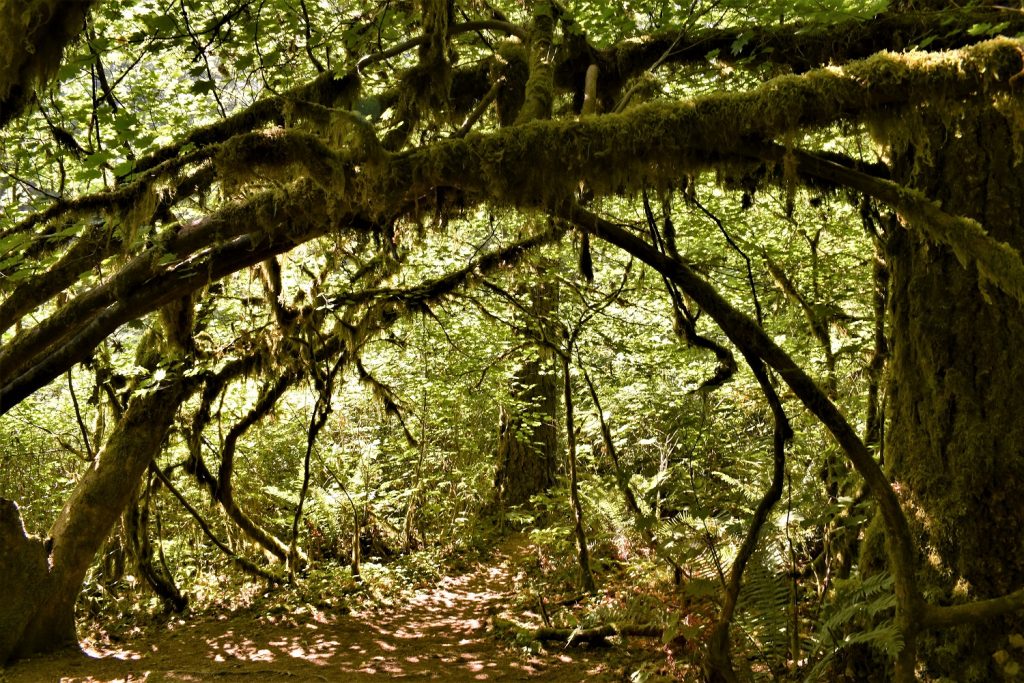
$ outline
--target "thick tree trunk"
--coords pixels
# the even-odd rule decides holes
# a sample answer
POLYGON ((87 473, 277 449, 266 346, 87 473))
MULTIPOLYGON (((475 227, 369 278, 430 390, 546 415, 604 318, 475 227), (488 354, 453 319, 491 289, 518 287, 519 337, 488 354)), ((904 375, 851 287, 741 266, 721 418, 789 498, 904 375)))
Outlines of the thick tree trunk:
POLYGON ((47 542, 26 535, 16 506, 9 501, 0 501, 0 581, 5 597, 0 602, 0 664, 33 653, 50 651, 76 645, 75 603, 88 568, 112 528, 132 498, 137 483, 151 461, 160 451, 166 434, 185 392, 182 381, 171 381, 159 388, 133 396, 126 412, 91 466, 83 476, 52 527, 47 542))
POLYGON ((30 617, 34 610, 36 598, 47 589, 49 549, 39 537, 27 536, 18 507, 13 501, 0 498, 0 584, 15 590, 5 590, 5 598, 0 604, 0 667, 17 651, 30 617))
MULTIPOLYGON (((553 351, 545 344, 536 344, 536 355, 521 366, 515 376, 510 394, 521 404, 510 411, 502 406, 499 417, 498 466, 495 481, 495 502, 500 510, 526 503, 533 495, 545 491, 554 483, 557 466, 557 408, 559 393, 553 351)), ((553 65, 551 60, 553 35, 555 23, 552 3, 544 1, 532 3, 533 23, 530 34, 529 76, 525 86, 524 99, 515 119, 517 125, 536 120, 550 119, 552 111, 553 65)), ((528 292, 531 299, 530 313, 541 336, 550 339, 550 316, 557 312, 558 291, 556 285, 539 277, 539 269, 535 270, 530 287, 520 287, 520 292, 528 292)))
MULTIPOLYGON (((559 399, 558 380, 554 354, 550 349, 538 345, 535 356, 524 363, 516 373, 511 393, 519 405, 511 409, 501 408, 499 416, 498 464, 495 482, 497 502, 502 509, 527 503, 532 496, 546 490, 554 483, 558 467, 557 436, 557 407, 559 399)), ((542 330, 548 327, 547 320, 556 308, 557 292, 553 284, 537 283, 530 288, 533 314, 542 330)))
POLYGON ((523 413, 511 411, 502 407, 499 416, 498 465, 495 483, 498 499, 502 508, 525 504, 534 495, 545 491, 554 483, 558 464, 556 416, 557 402, 556 374, 550 359, 535 359, 526 363, 516 375, 516 385, 522 391, 517 397, 526 406, 523 413))
MULTIPOLYGON (((949 249, 928 244, 913 226, 892 236, 889 246, 892 274, 892 348, 886 460, 920 540, 922 588, 933 602, 958 602, 967 597, 992 597, 1024 586, 1024 406, 1019 394, 1024 382, 1024 313, 1019 304, 980 281, 973 264, 965 268, 949 249)), ((1024 176, 1016 166, 1015 141, 1007 121, 993 109, 968 109, 962 116, 926 127, 921 139, 894 154, 897 179, 940 201, 945 211, 978 219, 991 236, 1021 250, 1024 245, 1024 176)), ((1020 629, 1020 619, 1006 619, 925 635, 920 653, 931 674, 962 682, 998 680, 992 653, 1005 648, 1006 635, 1020 629)))

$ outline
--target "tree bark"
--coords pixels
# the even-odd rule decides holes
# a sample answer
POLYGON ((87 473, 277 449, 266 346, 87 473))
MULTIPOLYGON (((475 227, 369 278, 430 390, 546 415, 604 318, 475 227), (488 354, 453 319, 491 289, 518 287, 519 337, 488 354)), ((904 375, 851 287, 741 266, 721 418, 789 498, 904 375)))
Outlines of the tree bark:
MULTIPOLYGON (((553 350, 543 340, 550 340, 550 316, 557 312, 558 291, 556 285, 539 278, 539 269, 534 269, 533 284, 520 290, 529 292, 531 302, 529 313, 542 340, 533 347, 535 354, 519 368, 512 383, 511 395, 520 405, 508 410, 502 406, 499 415, 498 467, 495 482, 496 503, 500 509, 527 503, 532 496, 546 490, 554 483, 557 467, 557 417, 558 387, 553 350)), ((529 77, 526 84, 524 103, 515 120, 516 125, 533 121, 550 119, 552 111, 553 65, 551 48, 555 23, 551 2, 541 1, 533 5, 533 23, 530 35, 529 77)))
POLYGON ((131 500, 138 480, 161 449, 168 429, 186 392, 184 382, 173 378, 159 387, 133 397, 124 415, 95 460, 84 474, 50 530, 50 538, 45 541, 26 535, 16 506, 9 501, 0 501, 0 583, 4 590, 4 599, 0 603, 0 664, 31 654, 76 646, 75 603, 87 570, 111 529, 131 500))
MULTIPOLYGON (((557 437, 557 406, 559 399, 558 379, 553 351, 538 343, 533 351, 536 355, 527 360, 516 372, 511 393, 518 405, 510 409, 502 407, 499 414, 498 464, 495 483, 498 506, 503 509, 527 503, 533 495, 545 491, 554 483, 558 466, 557 437)), ((547 326, 545 321, 556 308, 557 292, 551 283, 537 283, 528 288, 533 300, 531 312, 542 332, 547 326)))
MULTIPOLYGON (((908 231, 897 231, 887 245, 892 266, 891 306, 893 351, 891 359, 886 459, 923 553, 920 570, 923 592, 940 604, 997 596, 1024 586, 1024 481, 1024 404, 1018 394, 1024 379, 1020 351, 1024 346, 1024 312, 1016 301, 980 280, 974 264, 964 267, 950 249, 927 243, 913 224, 908 231)), ((1020 250, 1024 244, 1024 176, 1020 175, 1012 125, 995 109, 967 106, 957 118, 929 121, 923 132, 907 129, 911 142, 894 154, 896 179, 938 200, 945 211, 978 219, 991 236, 1020 250)), ((1006 635, 1022 628, 1020 616, 991 619, 982 624, 925 634, 920 642, 920 656, 931 673, 962 682, 1001 680, 991 654, 1004 647, 1006 635)))
POLYGON ((49 548, 44 545, 43 539, 26 534, 18 506, 14 501, 0 498, 0 583, 15 588, 6 592, 5 599, 0 605, 0 665, 6 663, 17 650, 35 607, 35 598, 45 590, 48 573, 49 548))
POLYGON ((35 87, 44 85, 57 72, 66 45, 73 41, 83 30, 86 17, 97 0, 35 0, 31 2, 7 2, 0 9, 3 29, 0 33, 0 42, 5 44, 3 56, 4 67, 0 72, 0 128, 4 127, 32 103, 35 87))

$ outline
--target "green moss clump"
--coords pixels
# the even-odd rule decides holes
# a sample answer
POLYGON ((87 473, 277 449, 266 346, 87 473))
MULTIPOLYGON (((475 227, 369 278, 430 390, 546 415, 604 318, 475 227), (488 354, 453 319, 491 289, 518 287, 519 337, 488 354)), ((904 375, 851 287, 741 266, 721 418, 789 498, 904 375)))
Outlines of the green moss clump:
POLYGON ((58 69, 65 46, 80 33, 88 10, 95 0, 7 0, 0 4, 0 125, 4 124, 24 109, 31 101, 34 87, 49 80, 58 69))
POLYGON ((491 71, 492 80, 503 79, 496 102, 499 125, 503 127, 513 124, 522 108, 525 100, 525 88, 529 77, 528 54, 524 46, 516 40, 505 40, 499 46, 491 71))
POLYGON ((263 180, 286 182, 294 180, 297 174, 305 175, 322 187, 343 191, 345 187, 345 173, 338 154, 317 137, 307 133, 275 129, 269 131, 239 135, 223 144, 214 158, 214 164, 223 183, 230 190, 248 182, 263 180))

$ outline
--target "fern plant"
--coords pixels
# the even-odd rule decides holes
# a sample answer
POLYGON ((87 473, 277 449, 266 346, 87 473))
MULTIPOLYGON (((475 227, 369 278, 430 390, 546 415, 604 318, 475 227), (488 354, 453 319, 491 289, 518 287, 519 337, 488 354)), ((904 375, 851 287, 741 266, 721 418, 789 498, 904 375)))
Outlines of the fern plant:
POLYGON ((896 605, 892 576, 885 571, 865 578, 858 576, 836 583, 834 598, 823 612, 820 624, 816 630, 817 636, 815 649, 807 661, 813 664, 803 680, 807 683, 831 680, 830 670, 843 650, 856 646, 866 646, 893 659, 903 647, 902 636, 891 618, 896 605))
POLYGON ((789 659, 792 636, 790 579, 781 546, 776 543, 762 543, 751 559, 745 572, 734 627, 734 654, 738 660, 745 656, 748 660, 761 662, 759 669, 766 668, 776 674, 785 670, 785 664, 789 659))

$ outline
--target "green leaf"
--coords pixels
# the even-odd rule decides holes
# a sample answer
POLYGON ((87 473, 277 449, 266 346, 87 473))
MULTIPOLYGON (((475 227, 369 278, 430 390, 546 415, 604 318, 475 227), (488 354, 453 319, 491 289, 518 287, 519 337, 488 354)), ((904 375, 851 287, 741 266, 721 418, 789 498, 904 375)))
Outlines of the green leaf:
POLYGON ((174 32, 177 28, 177 24, 173 15, 161 13, 159 14, 148 14, 141 17, 142 22, 151 33, 170 32, 174 32))
POLYGON ((117 155, 113 151, 107 150, 102 150, 86 157, 83 161, 84 166, 89 169, 97 169, 108 163, 112 159, 117 155))
POLYGON ((752 37, 752 33, 745 31, 738 36, 733 42, 731 46, 731 51, 734 56, 737 56, 743 52, 744 48, 748 43, 752 37))
POLYGON ((119 177, 125 177, 131 174, 134 168, 135 162, 132 160, 126 160, 114 165, 113 170, 114 174, 119 177))
POLYGON ((11 252, 18 250, 25 246, 31 240, 31 236, 23 233, 16 233, 0 238, 0 255, 6 255, 11 252))
POLYGON ((280 62, 282 55, 280 50, 274 49, 264 54, 262 60, 263 66, 270 67, 275 65, 280 62))

